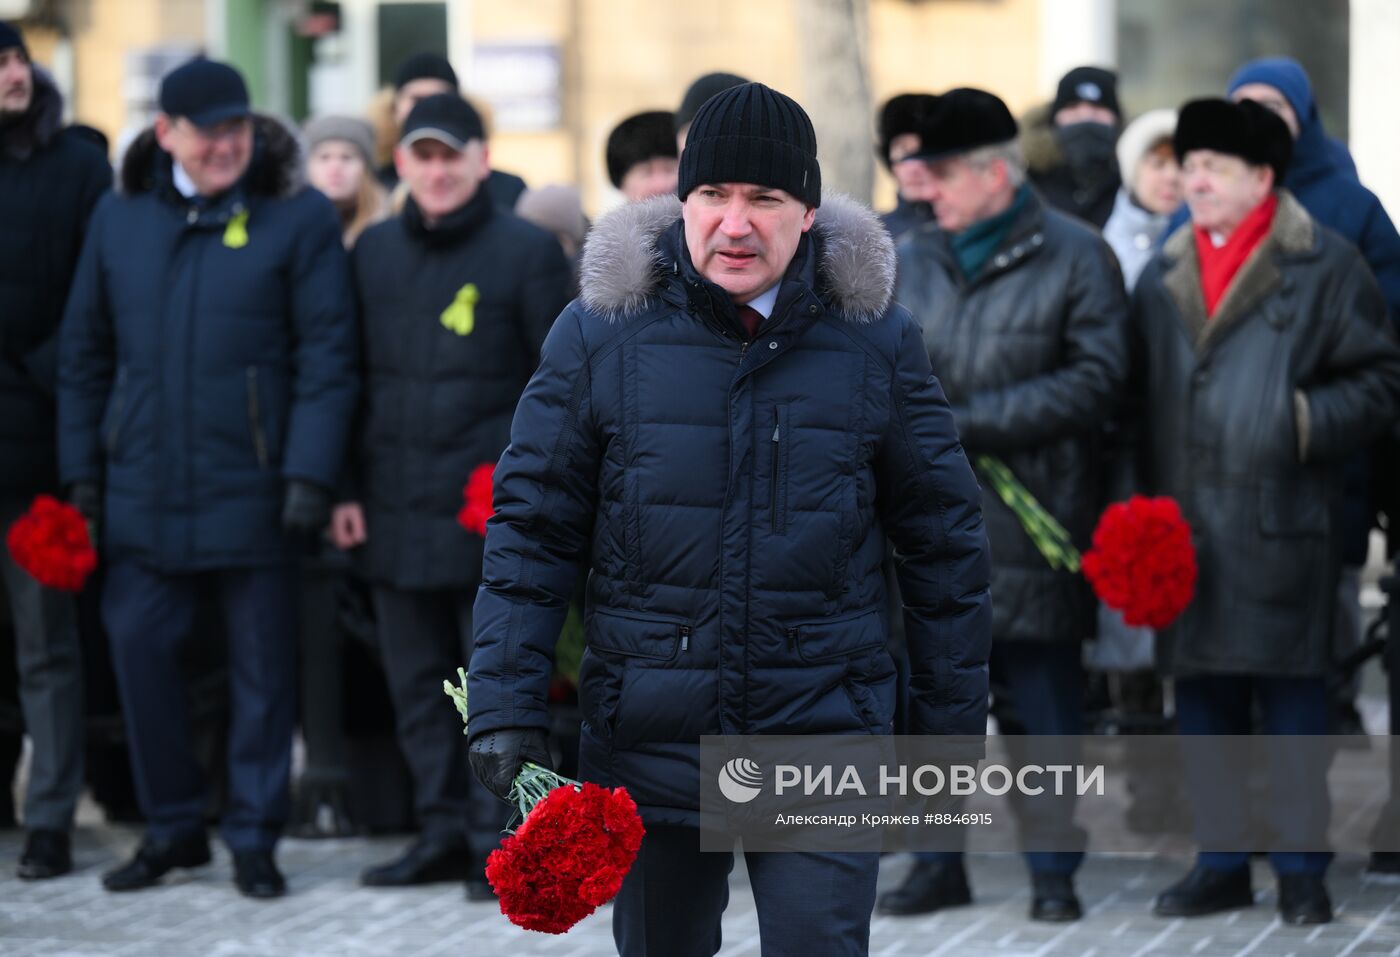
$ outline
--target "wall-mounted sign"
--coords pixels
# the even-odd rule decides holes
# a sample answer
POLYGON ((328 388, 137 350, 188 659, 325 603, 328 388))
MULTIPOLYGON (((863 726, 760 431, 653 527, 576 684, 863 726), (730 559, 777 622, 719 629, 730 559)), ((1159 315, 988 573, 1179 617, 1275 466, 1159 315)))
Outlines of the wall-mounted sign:
POLYGON ((492 110, 495 130, 500 131, 543 131, 559 128, 562 119, 561 52, 555 43, 520 41, 477 43, 473 51, 471 77, 467 87, 472 95, 487 102, 492 110))

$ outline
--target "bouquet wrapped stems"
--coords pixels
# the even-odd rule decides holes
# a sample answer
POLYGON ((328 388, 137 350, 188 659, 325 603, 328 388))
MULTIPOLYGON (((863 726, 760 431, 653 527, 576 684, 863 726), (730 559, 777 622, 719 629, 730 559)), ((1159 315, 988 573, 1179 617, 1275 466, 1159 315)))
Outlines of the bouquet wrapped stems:
POLYGON ((985 477, 998 496, 1017 517, 1026 533, 1053 570, 1079 573, 1081 566, 1081 556, 1064 527, 1035 499, 1004 462, 995 457, 983 454, 975 457, 974 465, 985 477))

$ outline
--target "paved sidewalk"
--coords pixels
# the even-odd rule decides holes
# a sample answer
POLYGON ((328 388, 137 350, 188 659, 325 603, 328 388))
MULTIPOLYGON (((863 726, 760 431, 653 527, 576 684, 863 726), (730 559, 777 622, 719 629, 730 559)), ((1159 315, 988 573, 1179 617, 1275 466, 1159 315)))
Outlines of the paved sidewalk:
MULTIPOLYGON (((178 877, 169 886, 129 895, 109 895, 100 888, 99 874, 135 848, 136 831, 104 826, 84 826, 76 836, 76 873, 55 881, 26 883, 12 876, 21 838, 17 832, 0 832, 0 953, 8 957, 372 957, 509 957, 531 955, 590 957, 614 954, 606 908, 561 938, 528 933, 510 926, 492 904, 467 904, 458 885, 374 891, 357 886, 359 870, 394 854, 402 842, 387 839, 285 840, 279 856, 291 883, 289 897, 262 904, 242 899, 231 886, 228 855, 219 850, 213 865, 178 877)), ((1227 916, 1186 921, 1156 919, 1148 911, 1153 894, 1185 871, 1185 859, 1090 856, 1078 883, 1088 915, 1071 925, 1042 925, 1027 920, 1028 888, 1019 860, 1008 855, 974 855, 969 862, 976 904, 923 918, 875 918, 871 944, 872 955, 1071 957, 1142 957, 1146 955, 1321 957, 1400 956, 1400 886, 1364 877, 1360 858, 1342 858, 1334 866, 1330 882, 1339 918, 1322 928, 1288 929, 1276 921, 1273 880, 1266 866, 1255 864, 1256 907, 1227 916)), ((724 923, 724 955, 758 957, 756 917, 742 866, 734 874, 735 893, 724 923)), ((908 865, 907 857, 888 857, 881 875, 882 888, 898 882, 908 865)))

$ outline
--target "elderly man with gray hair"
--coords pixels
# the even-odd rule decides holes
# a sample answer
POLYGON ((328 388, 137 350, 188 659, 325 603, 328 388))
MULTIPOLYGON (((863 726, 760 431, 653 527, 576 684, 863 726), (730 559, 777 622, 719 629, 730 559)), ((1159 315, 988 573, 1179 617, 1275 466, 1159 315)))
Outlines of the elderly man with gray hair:
MULTIPOLYGON (((919 130, 920 151, 902 161, 926 163, 929 175, 926 195, 936 220, 906 235, 899 245, 896 297, 918 320, 933 368, 945 386, 961 439, 974 463, 984 454, 997 457, 1084 548, 1101 508, 1099 434, 1115 408, 1127 372, 1126 296, 1112 251, 1090 227, 1049 207, 1027 182, 1014 118, 999 97, 977 89, 954 89, 937 98, 919 130)), ((993 554, 992 709, 1003 732, 1057 735, 1080 734, 1083 687, 1080 640, 1094 630, 1094 606, 1080 576, 1048 564, 1010 507, 991 493, 982 501, 993 554)), ((1027 842, 1034 889, 1030 916, 1042 920, 1074 920, 1082 913, 1071 880, 1082 856, 1083 834, 1074 827, 1072 801, 1033 799, 1016 802, 1024 833, 1049 838, 1027 842)), ((878 901, 884 914, 915 914, 971 902, 960 853, 921 854, 907 881, 878 901)))

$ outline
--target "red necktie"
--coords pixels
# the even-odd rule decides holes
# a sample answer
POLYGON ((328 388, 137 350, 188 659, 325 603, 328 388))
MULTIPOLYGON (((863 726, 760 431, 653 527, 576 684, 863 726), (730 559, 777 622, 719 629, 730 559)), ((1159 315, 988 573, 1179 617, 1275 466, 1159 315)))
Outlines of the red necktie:
POLYGON ((758 311, 747 305, 737 305, 735 309, 736 315, 746 331, 747 338, 751 340, 755 337, 758 327, 764 317, 758 311))

